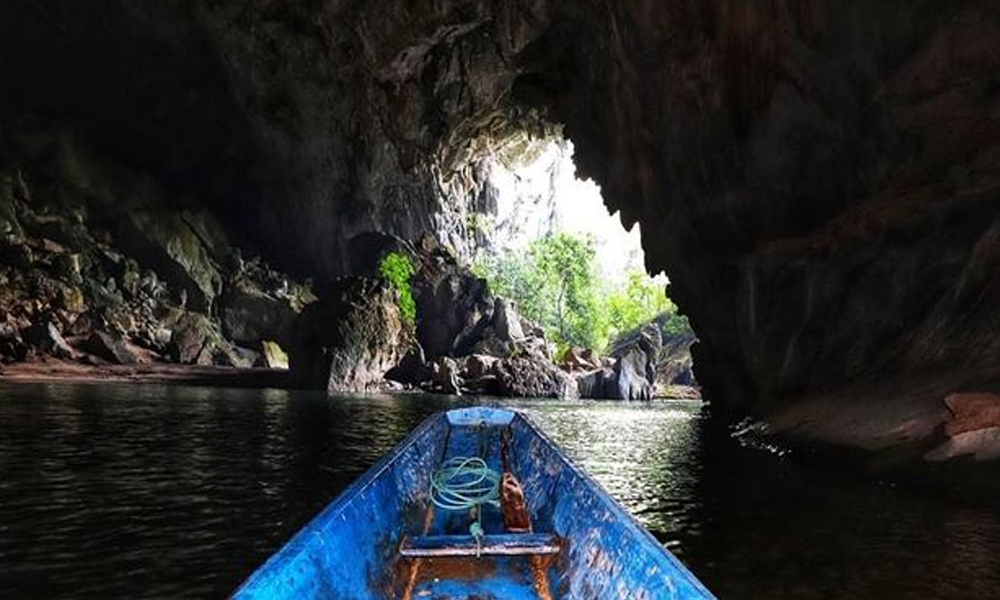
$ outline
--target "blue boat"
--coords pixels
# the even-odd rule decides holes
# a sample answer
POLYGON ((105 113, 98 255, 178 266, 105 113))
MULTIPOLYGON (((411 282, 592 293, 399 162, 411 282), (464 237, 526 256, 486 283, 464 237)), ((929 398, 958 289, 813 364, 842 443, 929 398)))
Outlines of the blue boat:
POLYGON ((714 596, 596 483, 575 465, 524 415, 503 409, 476 407, 439 413, 429 418, 280 549, 234 593, 237 599, 329 598, 339 600, 519 600, 702 599, 714 596))

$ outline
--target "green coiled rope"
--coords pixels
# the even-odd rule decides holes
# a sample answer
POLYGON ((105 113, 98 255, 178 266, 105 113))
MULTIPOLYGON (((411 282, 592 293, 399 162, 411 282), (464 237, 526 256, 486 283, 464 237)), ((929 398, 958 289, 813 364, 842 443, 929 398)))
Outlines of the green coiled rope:
POLYGON ((455 457, 445 462, 431 477, 431 498, 434 504, 443 509, 453 511, 471 510, 485 504, 489 504, 499 507, 500 474, 489 468, 483 459, 476 457, 455 457))
POLYGON ((476 519, 469 527, 470 535, 477 541, 477 558, 485 534, 482 525, 482 506, 488 504, 500 507, 500 474, 489 468, 483 459, 476 457, 455 457, 442 464, 441 468, 434 472, 431 477, 431 498, 433 503, 444 510, 455 511, 476 510, 476 519))

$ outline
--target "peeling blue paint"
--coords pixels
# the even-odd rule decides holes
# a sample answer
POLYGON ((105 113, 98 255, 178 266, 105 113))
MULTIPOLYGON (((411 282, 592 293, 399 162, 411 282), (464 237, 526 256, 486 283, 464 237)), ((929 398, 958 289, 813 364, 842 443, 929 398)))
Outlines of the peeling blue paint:
MULTIPOLYGON (((234 595, 240 599, 329 598, 339 600, 376 600, 424 598, 455 600, 520 599, 638 600, 714 598, 695 577, 567 457, 523 415, 505 410, 479 407, 439 413, 425 421, 403 442, 352 485, 246 581, 234 595), (405 537, 467 535, 472 515, 430 509, 428 494, 430 475, 442 461, 453 456, 481 456, 494 469, 501 470, 501 437, 506 429, 510 433, 510 468, 522 482, 536 533, 554 534, 560 542, 560 554, 551 557, 499 556, 476 558, 404 558, 398 551, 405 537)), ((505 534, 500 509, 486 506, 481 519, 487 535, 505 534)))

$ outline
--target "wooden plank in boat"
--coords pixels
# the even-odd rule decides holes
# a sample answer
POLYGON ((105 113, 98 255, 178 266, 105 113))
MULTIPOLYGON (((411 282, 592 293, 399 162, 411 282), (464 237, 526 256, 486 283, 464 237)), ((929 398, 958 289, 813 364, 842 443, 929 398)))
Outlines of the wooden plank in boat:
POLYGON ((475 538, 469 535, 441 535, 406 538, 401 545, 400 554, 407 558, 459 557, 479 556, 533 556, 558 554, 560 550, 557 537, 552 534, 489 534, 483 537, 482 544, 477 546, 475 538))

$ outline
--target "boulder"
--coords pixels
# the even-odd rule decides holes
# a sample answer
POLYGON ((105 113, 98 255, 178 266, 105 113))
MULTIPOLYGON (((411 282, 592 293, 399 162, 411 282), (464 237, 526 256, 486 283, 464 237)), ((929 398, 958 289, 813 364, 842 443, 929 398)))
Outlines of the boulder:
POLYGON ((289 329, 298 312, 288 298, 278 297, 264 290, 254 282, 248 279, 239 279, 230 286, 219 303, 223 330, 228 338, 240 344, 252 345, 264 340, 285 340, 289 329))
POLYGON ((28 352, 28 347, 23 341, 16 327, 10 323, 4 321, 0 321, 0 360, 18 362, 23 361, 27 358, 28 352))
POLYGON ((572 399, 579 397, 577 380, 548 361, 529 358, 509 358, 498 361, 492 370, 496 377, 496 394, 511 397, 548 398, 572 399))
POLYGON ((461 375, 466 380, 475 380, 494 375, 494 369, 499 359, 493 356, 474 354, 465 358, 461 375))
POLYGON ((167 347, 169 355, 173 361, 183 364, 196 364, 205 365, 210 364, 210 353, 203 352, 206 348, 208 335, 208 326, 199 319, 192 317, 179 322, 171 333, 170 341, 167 347))
POLYGON ((691 346, 697 342, 697 336, 689 329, 674 333, 669 332, 661 329, 662 337, 662 347, 659 353, 657 368, 657 383, 662 386, 692 386, 696 385, 693 369, 693 360, 691 354, 691 346))
POLYGON ((551 360, 551 350, 545 338, 543 331, 519 315, 513 302, 497 296, 494 302, 493 318, 489 326, 482 328, 477 332, 478 337, 468 352, 472 354, 486 355, 501 358, 506 358, 518 356, 534 358, 540 360, 551 360))
POLYGON ((217 365, 226 366, 247 366, 235 352, 234 346, 223 337, 217 325, 203 314, 192 312, 178 311, 165 319, 162 325, 164 330, 169 330, 171 334, 167 349, 168 354, 173 361, 183 364, 195 364, 203 366, 217 365))
POLYGON ((271 341, 262 341, 262 351, 260 357, 265 368, 287 370, 289 369, 289 360, 287 355, 278 343, 271 341))
POLYGON ((564 369, 571 372, 581 371, 585 371, 589 372, 599 368, 601 364, 600 360, 592 350, 586 350, 578 348, 570 348, 565 354, 561 362, 564 369))
POLYGON ((649 399, 653 397, 657 375, 656 371, 662 345, 662 333, 658 323, 652 323, 640 329, 628 343, 613 350, 610 355, 617 359, 615 369, 619 394, 615 397, 623 399, 649 399))
POLYGON ((610 351, 614 361, 613 366, 599 368, 585 373, 577 377, 581 397, 603 399, 642 400, 653 399, 656 391, 656 368, 661 345, 661 337, 659 325, 652 323, 630 334, 610 351))
POLYGON ((425 389, 436 392, 448 394, 461 395, 462 391, 462 380, 458 363, 453 359, 449 357, 437 357, 430 365, 430 377, 425 389))
POLYGON ((431 370, 429 365, 427 365, 423 350, 418 343, 413 343, 411 349, 403 358, 400 362, 386 373, 385 378, 390 381, 394 381, 406 385, 418 385, 429 380, 431 376, 431 370))
POLYGON ((495 331, 491 326, 482 332, 480 337, 469 350, 470 355, 485 355, 500 358, 505 358, 514 356, 518 348, 517 344, 509 340, 504 340, 497 336, 495 331))
POLYGON ((209 312, 222 287, 222 278, 217 265, 212 259, 206 246, 196 232, 185 220, 181 214, 166 210, 131 210, 119 223, 117 238, 123 249, 145 266, 160 274, 172 289, 181 292, 187 301, 187 307, 200 312, 209 312))
POLYGON ((233 354, 236 359, 236 366, 241 368, 262 367, 266 367, 265 360, 262 353, 252 349, 238 346, 233 346, 233 354))
POLYGON ((404 325, 398 306, 398 293, 381 279, 351 277, 338 280, 325 298, 306 307, 294 322, 290 355, 290 367, 293 380, 297 386, 334 392, 367 392, 379 389, 387 372, 400 361, 410 347, 410 330, 404 325))
POLYGON ((649 353, 639 346, 629 347, 619 358, 614 369, 614 378, 610 387, 606 381, 604 389, 609 398, 629 400, 648 400, 653 398, 655 393, 655 354, 649 353))
POLYGON ((516 310, 515 304, 511 301, 501 297, 497 297, 494 302, 493 329, 498 339, 506 341, 514 342, 523 340, 526 336, 522 328, 520 317, 516 310))
POLYGON ((518 343, 519 350, 522 355, 535 358, 541 360, 552 361, 552 348, 544 337, 544 333, 541 335, 531 335, 518 343))
POLYGON ((87 339, 85 345, 86 351, 112 363, 124 365, 134 364, 139 362, 137 357, 128 347, 123 338, 115 336, 102 331, 93 331, 87 339))
POLYGON ((611 399, 612 397, 606 390, 606 386, 613 387, 613 383, 615 379, 615 373, 613 367, 603 367, 576 376, 578 387, 579 396, 582 398, 595 399, 611 399))
POLYGON ((458 265, 454 258, 442 250, 420 256, 420 264, 412 284, 417 310, 417 338, 429 358, 441 356, 463 356, 469 354, 491 324, 494 312, 494 300, 485 280, 477 277, 468 269, 458 265))
POLYGON ((66 342, 53 322, 44 318, 37 321, 22 334, 24 341, 42 353, 49 354, 58 358, 72 358, 74 354, 73 350, 66 342))

